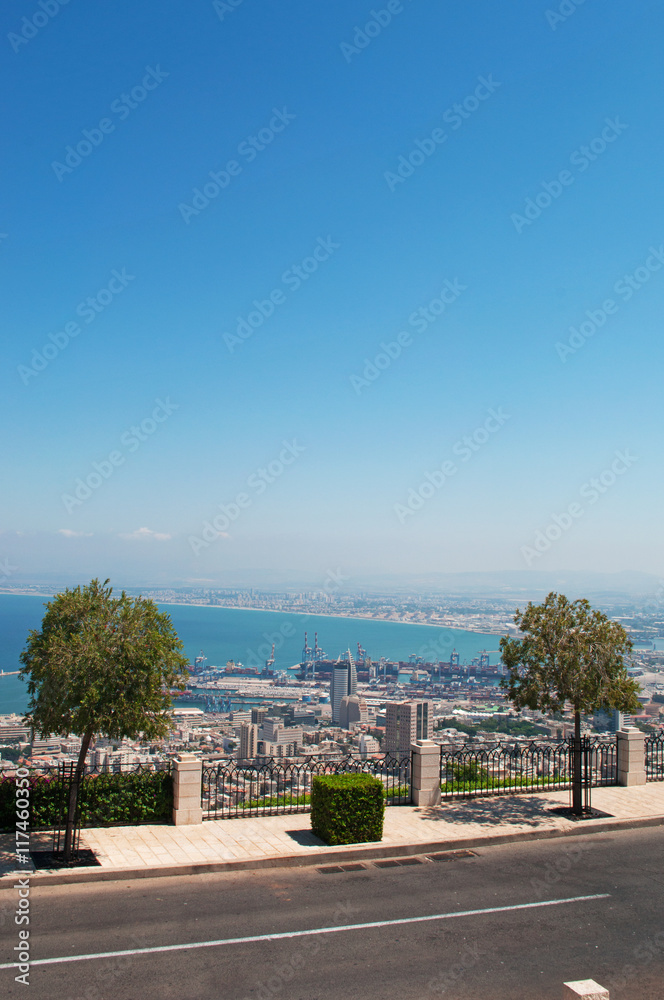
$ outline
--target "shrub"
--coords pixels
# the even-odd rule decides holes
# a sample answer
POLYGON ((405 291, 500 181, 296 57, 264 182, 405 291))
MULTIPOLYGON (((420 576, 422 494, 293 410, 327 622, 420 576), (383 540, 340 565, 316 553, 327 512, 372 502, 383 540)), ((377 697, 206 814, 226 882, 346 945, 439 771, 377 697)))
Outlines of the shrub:
MULTIPOLYGON (((163 822, 170 820, 173 804, 173 777, 167 772, 136 771, 85 776, 80 798, 81 814, 81 825, 86 827, 163 822)), ((55 776, 30 775, 30 829, 36 830, 59 825, 65 818, 58 813, 65 808, 61 801, 61 781, 55 776)), ((0 778, 0 830, 13 830, 15 826, 15 781, 13 777, 0 778)))
POLYGON ((381 780, 367 774, 341 774, 314 777, 312 783, 311 806, 311 824, 313 833, 329 845, 349 844, 380 841, 382 837, 385 802, 385 793, 381 780))

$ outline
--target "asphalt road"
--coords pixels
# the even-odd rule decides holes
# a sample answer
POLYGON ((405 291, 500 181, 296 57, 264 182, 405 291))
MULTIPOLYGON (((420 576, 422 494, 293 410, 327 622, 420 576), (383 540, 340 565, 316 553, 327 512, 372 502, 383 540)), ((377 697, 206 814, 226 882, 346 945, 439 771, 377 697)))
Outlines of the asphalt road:
MULTIPOLYGON (((208 1000, 272 1000, 374 1000, 447 997, 456 1000, 560 1000, 563 981, 592 978, 610 990, 611 1000, 660 1000, 664 994, 664 828, 483 848, 475 856, 390 868, 365 863, 364 869, 327 874, 308 868, 31 888, 30 898, 31 966, 29 990, 13 980, 17 970, 0 969, 0 995, 38 1000, 208 1000), (176 945, 174 950, 72 961, 70 957, 176 945), (319 929, 378 923, 322 933, 319 929), (292 935, 269 941, 260 936, 275 934, 292 935), (575 897, 601 897, 554 904, 575 897), (227 942, 199 948, 210 940, 227 942)), ((0 895, 0 964, 13 961, 19 928, 12 922, 18 891, 9 885, 0 895)))

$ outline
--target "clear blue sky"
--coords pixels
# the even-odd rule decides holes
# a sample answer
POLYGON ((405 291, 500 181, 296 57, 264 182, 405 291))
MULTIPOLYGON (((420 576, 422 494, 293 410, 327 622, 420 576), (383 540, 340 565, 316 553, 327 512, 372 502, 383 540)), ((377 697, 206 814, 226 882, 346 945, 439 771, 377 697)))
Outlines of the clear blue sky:
POLYGON ((661 570, 662 315, 664 268, 662 3, 589 0, 566 18, 553 16, 557 3, 408 0, 383 6, 350 2, 159 2, 38 3, 7 0, 1 14, 0 69, 6 102, 1 208, 3 477, 0 551, 15 579, 47 573, 109 576, 122 582, 223 581, 246 569, 257 586, 284 571, 367 573, 520 569, 661 570), (204 545, 203 526, 242 493, 244 506, 222 535, 204 545), (237 321, 255 310, 254 299, 273 313, 245 340, 236 335, 237 321), (364 371, 383 341, 401 354, 364 371), (412 316, 445 291, 445 312, 412 316), (478 429, 475 451, 457 443, 478 429), (557 528, 551 517, 580 506, 557 528), (602 491, 584 486, 604 472, 602 491), (569 334, 586 320, 588 336, 569 334))

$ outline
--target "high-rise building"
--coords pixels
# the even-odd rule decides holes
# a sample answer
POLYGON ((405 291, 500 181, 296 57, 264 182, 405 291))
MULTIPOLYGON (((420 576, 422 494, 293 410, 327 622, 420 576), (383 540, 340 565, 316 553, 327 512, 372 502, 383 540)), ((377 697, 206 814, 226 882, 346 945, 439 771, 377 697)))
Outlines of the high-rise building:
POLYGON ((261 725, 266 717, 268 713, 268 709, 260 707, 261 708, 251 708, 251 724, 261 725))
POLYGON ((240 759, 249 759, 257 756, 258 731, 258 725, 250 723, 242 723, 240 731, 240 750, 239 755, 240 759))
POLYGON ((380 750, 380 744, 378 740, 373 737, 364 734, 360 737, 359 744, 359 748, 360 756, 365 757, 371 753, 378 753, 380 750))
POLYGON ((385 748, 387 752, 399 750, 408 751, 415 740, 431 739, 433 731, 433 704, 429 701, 402 701, 387 703, 386 708, 386 733, 385 748))
POLYGON ((284 730, 284 720, 280 717, 265 717, 262 722, 261 738, 266 741, 275 742, 277 741, 277 735, 280 730, 284 730))
POLYGON ((610 709, 602 709, 596 711, 593 716, 593 723, 596 728, 605 730, 611 733, 617 732, 625 726, 631 724, 631 716, 618 710, 610 709))
POLYGON ((344 697, 357 694, 357 676, 355 664, 349 651, 347 659, 336 663, 332 670, 330 686, 330 699, 332 711, 332 722, 339 725, 340 719, 341 702, 344 697))
POLYGON ((368 720, 368 712, 366 704, 363 700, 356 695, 346 695, 341 699, 339 713, 339 724, 342 729, 348 730, 354 723, 366 723, 368 720))

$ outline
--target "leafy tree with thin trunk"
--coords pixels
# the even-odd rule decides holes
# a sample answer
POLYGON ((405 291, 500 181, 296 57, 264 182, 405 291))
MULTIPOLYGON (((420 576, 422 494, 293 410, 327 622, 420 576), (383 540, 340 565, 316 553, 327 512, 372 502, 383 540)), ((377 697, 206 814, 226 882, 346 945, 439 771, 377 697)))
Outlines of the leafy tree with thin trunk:
POLYGON ((84 772, 86 756, 93 736, 105 736, 111 739, 158 739, 167 735, 172 726, 170 689, 185 687, 187 659, 169 616, 159 611, 155 603, 142 597, 131 598, 123 591, 120 597, 114 597, 108 579, 102 584, 96 578, 89 584, 59 593, 48 603, 40 629, 31 631, 21 657, 21 676, 26 679, 30 700, 26 720, 37 734, 78 735, 83 740, 69 797, 64 850, 65 860, 70 860, 78 791, 84 772))
POLYGON ((629 676, 625 661, 631 653, 632 645, 623 627, 595 609, 584 599, 569 601, 565 596, 551 592, 542 604, 536 605, 530 602, 524 612, 517 610, 513 619, 523 638, 502 637, 500 641, 501 659, 506 669, 501 685, 517 709, 528 708, 552 713, 562 711, 568 702, 573 708, 575 723, 575 747, 573 777, 573 809, 576 814, 582 813, 581 762, 580 740, 581 715, 608 708, 630 713, 637 711, 640 705, 637 694, 640 689, 638 682, 629 676))

